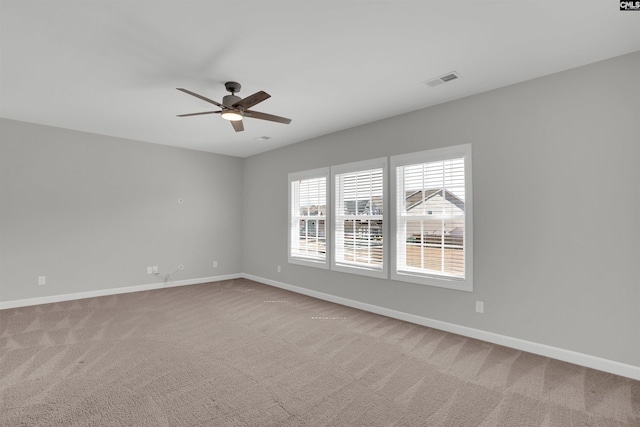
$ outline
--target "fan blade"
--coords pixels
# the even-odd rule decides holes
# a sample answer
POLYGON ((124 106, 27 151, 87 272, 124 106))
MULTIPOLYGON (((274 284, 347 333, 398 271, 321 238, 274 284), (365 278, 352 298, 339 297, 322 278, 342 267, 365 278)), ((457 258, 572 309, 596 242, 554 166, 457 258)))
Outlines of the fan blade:
POLYGON ((223 108, 224 106, 216 101, 212 100, 201 95, 195 93, 183 88, 175 88, 178 90, 196 97, 205 101, 213 104, 219 107, 223 108))
POLYGON ((213 114, 221 113, 223 111, 211 111, 207 112, 193 113, 187 114, 177 115, 177 117, 183 117, 200 115, 213 114))
POLYGON ((291 121, 291 119, 286 118, 265 113, 254 111, 248 110, 244 112, 244 116, 258 119, 271 121, 285 124, 289 124, 291 121))
POLYGON ((243 131, 244 129, 242 120, 237 120, 239 121, 232 121, 230 122, 232 125, 235 131, 238 132, 243 131))
POLYGON ((237 108, 243 109, 247 109, 271 97, 270 95, 263 91, 260 91, 243 99, 233 104, 232 107, 237 108))

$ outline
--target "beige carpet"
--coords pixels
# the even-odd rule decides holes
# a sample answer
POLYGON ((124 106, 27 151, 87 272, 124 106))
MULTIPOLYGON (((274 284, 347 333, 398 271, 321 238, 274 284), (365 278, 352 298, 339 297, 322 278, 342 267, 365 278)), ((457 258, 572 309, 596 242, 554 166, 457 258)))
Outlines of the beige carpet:
POLYGON ((391 426, 640 426, 640 382, 322 301, 242 279, 223 282, 104 297, 0 311, 0 425, 5 426, 391 426))

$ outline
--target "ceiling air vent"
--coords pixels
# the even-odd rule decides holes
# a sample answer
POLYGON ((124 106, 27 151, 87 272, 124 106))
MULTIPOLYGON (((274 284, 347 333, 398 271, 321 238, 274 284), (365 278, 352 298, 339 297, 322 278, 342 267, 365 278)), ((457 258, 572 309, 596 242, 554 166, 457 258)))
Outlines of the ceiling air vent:
POLYGON ((457 72, 453 71, 451 72, 436 78, 429 80, 428 80, 423 83, 430 87, 434 87, 447 82, 457 79, 461 77, 457 72))

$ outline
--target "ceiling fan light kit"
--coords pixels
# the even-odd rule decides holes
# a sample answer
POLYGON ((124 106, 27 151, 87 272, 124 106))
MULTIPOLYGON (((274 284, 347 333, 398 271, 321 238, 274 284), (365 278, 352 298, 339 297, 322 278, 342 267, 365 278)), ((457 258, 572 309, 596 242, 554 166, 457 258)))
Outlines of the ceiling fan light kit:
POLYGON ((225 111, 221 113, 221 117, 224 119, 231 121, 237 121, 242 120, 242 115, 234 111, 225 111))
POLYGON ((290 123, 291 119, 286 118, 256 111, 248 109, 269 98, 271 96, 263 91, 257 92, 243 99, 234 94, 240 91, 241 85, 236 82, 226 82, 225 87, 231 94, 223 97, 222 103, 215 101, 183 88, 176 89, 218 106, 222 110, 216 111, 211 111, 178 115, 178 117, 212 114, 221 114, 222 118, 230 121, 235 131, 239 132, 244 130, 242 119, 246 117, 286 124, 290 123))

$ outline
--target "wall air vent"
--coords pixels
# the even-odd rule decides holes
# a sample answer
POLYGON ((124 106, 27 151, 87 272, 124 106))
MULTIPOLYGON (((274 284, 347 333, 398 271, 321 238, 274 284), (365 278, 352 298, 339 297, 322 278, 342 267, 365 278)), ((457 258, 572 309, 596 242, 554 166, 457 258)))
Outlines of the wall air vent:
POLYGON ((430 87, 434 87, 453 80, 458 79, 461 77, 457 72, 453 71, 451 72, 433 79, 428 80, 423 82, 425 84, 430 87))

